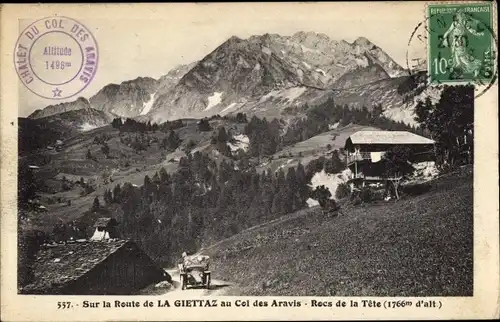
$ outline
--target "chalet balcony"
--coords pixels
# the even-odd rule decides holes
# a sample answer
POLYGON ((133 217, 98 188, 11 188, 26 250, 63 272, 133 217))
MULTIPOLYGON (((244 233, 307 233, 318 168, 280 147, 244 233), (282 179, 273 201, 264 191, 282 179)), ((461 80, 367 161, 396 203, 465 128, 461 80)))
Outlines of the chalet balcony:
POLYGON ((348 166, 355 162, 356 161, 371 160, 371 156, 370 152, 356 152, 358 153, 349 154, 346 159, 347 165, 348 166))
POLYGON ((402 176, 397 174, 392 176, 374 175, 366 175, 362 173, 355 173, 357 174, 352 174, 350 178, 349 177, 350 182, 352 180, 360 179, 364 181, 378 181, 393 180, 397 180, 402 178, 402 176))

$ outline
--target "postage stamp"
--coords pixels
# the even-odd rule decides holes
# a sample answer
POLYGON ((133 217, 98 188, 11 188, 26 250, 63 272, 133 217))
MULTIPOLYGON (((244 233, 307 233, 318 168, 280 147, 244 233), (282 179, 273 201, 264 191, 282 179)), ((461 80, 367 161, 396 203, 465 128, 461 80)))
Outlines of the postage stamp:
POLYGON ((32 23, 22 31, 15 46, 14 62, 17 73, 22 83, 33 93, 44 98, 57 100, 71 97, 79 93, 89 85, 97 71, 98 61, 98 48, 97 43, 91 32, 81 23, 73 19, 65 17, 53 16, 38 20, 32 23))
POLYGON ((470 82, 485 84, 492 81, 495 77, 495 63, 496 51, 492 26, 492 3, 456 3, 454 4, 437 4, 428 6, 428 68, 431 84, 463 82, 470 82))

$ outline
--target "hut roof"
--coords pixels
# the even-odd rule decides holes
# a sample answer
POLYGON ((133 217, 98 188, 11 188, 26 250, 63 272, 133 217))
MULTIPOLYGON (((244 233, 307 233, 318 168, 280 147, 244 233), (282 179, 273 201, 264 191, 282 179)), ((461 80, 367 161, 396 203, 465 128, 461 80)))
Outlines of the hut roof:
POLYGON ((436 143, 432 140, 416 134, 410 132, 404 131, 358 131, 351 135, 347 140, 347 141, 351 140, 352 144, 433 144, 436 143))
POLYGON ((24 287, 22 293, 37 293, 41 291, 52 291, 61 288, 69 282, 76 280, 91 270, 111 255, 126 245, 135 246, 134 242, 127 240, 114 240, 116 241, 98 242, 80 242, 44 247, 36 254, 36 258, 33 266, 34 278, 34 282, 24 287))

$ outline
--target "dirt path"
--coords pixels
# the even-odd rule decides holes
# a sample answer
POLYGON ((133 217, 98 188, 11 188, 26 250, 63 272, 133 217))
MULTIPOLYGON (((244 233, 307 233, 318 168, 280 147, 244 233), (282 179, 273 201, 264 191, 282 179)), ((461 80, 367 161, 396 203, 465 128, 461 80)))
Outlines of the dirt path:
POLYGON ((180 282, 180 276, 178 270, 174 269, 165 269, 172 278, 173 282, 173 289, 168 290, 164 295, 168 297, 182 298, 184 297, 189 298, 201 296, 216 296, 225 295, 225 293, 231 289, 233 289, 237 286, 235 284, 224 281, 211 279, 211 284, 209 289, 198 287, 190 287, 185 290, 182 290, 180 282))

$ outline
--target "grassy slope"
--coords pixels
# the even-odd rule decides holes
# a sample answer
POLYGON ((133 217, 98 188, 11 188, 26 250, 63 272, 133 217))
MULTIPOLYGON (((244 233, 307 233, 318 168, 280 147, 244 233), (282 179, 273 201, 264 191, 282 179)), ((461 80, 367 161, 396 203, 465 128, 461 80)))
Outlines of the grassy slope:
POLYGON ((344 215, 327 218, 315 207, 291 215, 290 219, 242 233, 205 251, 214 258, 214 278, 231 281, 239 284, 238 292, 242 295, 281 295, 394 296, 472 296, 472 265, 473 218, 472 175, 469 170, 457 174, 437 179, 431 191, 420 196, 410 197, 400 201, 366 206, 350 206, 343 209, 344 215))
POLYGON ((274 171, 281 167, 286 171, 290 167, 297 167, 299 161, 305 166, 312 160, 328 154, 328 153, 339 149, 344 148, 345 142, 350 135, 358 131, 365 130, 377 130, 377 128, 352 124, 350 124, 344 127, 328 131, 320 134, 301 142, 285 147, 280 151, 274 154, 271 161, 264 162, 258 169, 260 171, 270 169, 274 171), (330 149, 326 146, 329 144, 331 145, 330 149))

